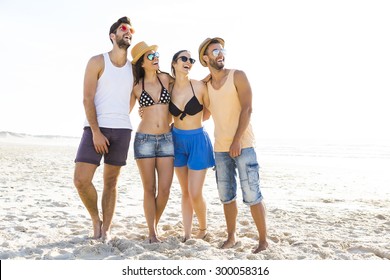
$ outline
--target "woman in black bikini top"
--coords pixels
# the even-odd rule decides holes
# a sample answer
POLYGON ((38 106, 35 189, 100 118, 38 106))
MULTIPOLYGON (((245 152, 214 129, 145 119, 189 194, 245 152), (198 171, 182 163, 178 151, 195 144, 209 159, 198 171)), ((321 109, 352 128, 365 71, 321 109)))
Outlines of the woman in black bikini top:
MULTIPOLYGON (((171 114, 175 117, 178 117, 180 114, 180 120, 183 120, 184 118, 187 114, 192 116, 195 115, 200 112, 203 111, 203 105, 199 103, 198 99, 196 98, 194 90, 190 79, 189 81, 193 95, 191 99, 188 101, 184 107, 184 110, 181 110, 172 102, 169 103, 169 110, 171 114)), ((173 84, 172 91, 173 92, 174 85, 173 84)))
POLYGON ((173 57, 171 66, 172 74, 175 78, 171 91, 171 102, 169 105, 169 111, 173 115, 174 123, 172 131, 175 155, 174 163, 176 176, 178 177, 182 192, 182 211, 184 234, 183 240, 184 242, 191 237, 193 214, 195 212, 199 225, 198 231, 195 237, 204 239, 207 235, 206 203, 203 196, 202 191, 207 169, 215 165, 212 145, 207 132, 203 129, 202 122, 204 118, 204 111, 208 112, 203 104, 207 105, 207 87, 203 82, 195 80, 189 78, 189 72, 196 61, 191 56, 190 52, 184 50, 176 53, 173 57))

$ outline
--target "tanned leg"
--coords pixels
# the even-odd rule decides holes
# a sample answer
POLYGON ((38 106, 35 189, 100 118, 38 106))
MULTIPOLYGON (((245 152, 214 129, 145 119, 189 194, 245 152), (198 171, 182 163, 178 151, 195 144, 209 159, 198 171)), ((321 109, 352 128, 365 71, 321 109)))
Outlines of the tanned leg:
POLYGON ((169 198, 171 185, 172 185, 173 176, 174 172, 173 157, 161 157, 157 159, 157 164, 156 169, 157 167, 158 185, 158 191, 156 199, 156 219, 155 224, 156 228, 165 208, 169 198))
POLYGON ((177 167, 175 168, 175 172, 180 184, 182 193, 181 207, 182 211, 182 215, 184 231, 184 235, 183 242, 191 238, 192 227, 193 215, 193 208, 188 190, 188 169, 185 165, 185 167, 177 167))
POLYGON ((259 237, 259 244, 257 248, 253 251, 253 253, 257 253, 261 251, 266 250, 268 247, 268 243, 266 239, 267 235, 266 220, 266 211, 263 202, 261 202, 257 204, 250 207, 252 216, 256 225, 258 231, 259 237))
POLYGON ((92 182, 93 177, 95 172, 97 168, 97 165, 86 163, 81 162, 77 162, 75 166, 74 177, 74 184, 83 203, 90 215, 92 221, 93 229, 93 238, 97 239, 101 237, 101 230, 102 222, 99 216, 98 205, 98 197, 97 192, 92 182))
POLYGON ((207 224, 206 215, 207 209, 206 202, 203 196, 202 192, 206 174, 207 168, 202 170, 189 170, 188 183, 188 188, 192 206, 196 214, 199 224, 199 230, 196 236, 197 239, 202 239, 206 236, 207 232, 207 224))
POLYGON ((102 232, 102 236, 103 241, 108 242, 110 239, 110 232, 112 221, 114 214, 116 205, 117 197, 117 183, 120 172, 121 166, 117 166, 106 164, 104 166, 104 175, 103 173, 104 187, 102 197, 102 209, 103 217, 102 232))
POLYGON ((227 249, 233 247, 236 243, 236 233, 235 235, 236 229, 236 220, 238 212, 236 201, 234 201, 228 204, 224 204, 224 210, 225 218, 227 226, 228 237, 221 247, 223 249, 227 249))
POLYGON ((143 203, 144 211, 145 216, 149 231, 149 243, 161 242, 157 237, 155 223, 156 225, 156 176, 155 172, 156 166, 156 158, 146 158, 144 159, 138 159, 137 163, 140 173, 144 191, 144 199, 143 203))

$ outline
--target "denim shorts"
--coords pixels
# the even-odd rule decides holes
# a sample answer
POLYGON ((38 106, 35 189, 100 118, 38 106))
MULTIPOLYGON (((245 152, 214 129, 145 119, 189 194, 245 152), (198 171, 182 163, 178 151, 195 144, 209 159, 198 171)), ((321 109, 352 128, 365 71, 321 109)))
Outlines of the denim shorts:
POLYGON ((197 129, 189 130, 183 130, 173 127, 172 135, 173 135, 175 153, 174 166, 179 167, 187 166, 190 170, 200 170, 215 166, 215 163, 213 149, 209 136, 206 131, 202 127, 197 129))
MULTIPOLYGON (((126 165, 126 164, 131 136, 131 129, 104 128, 100 128, 100 130, 105 137, 109 140, 108 153, 104 154, 104 163, 117 166, 122 166, 126 165)), ((93 140, 92 132, 90 127, 84 127, 84 130, 76 156, 75 162, 82 162, 94 164, 99 166, 103 155, 96 152, 94 145, 93 140)))
POLYGON ((166 157, 174 157, 174 148, 173 144, 172 133, 170 132, 163 134, 153 135, 155 134, 146 134, 137 132, 135 136, 134 143, 134 158, 137 159, 149 158, 166 157))
POLYGON ((251 206, 260 203, 263 198, 260 189, 259 166, 254 148, 245 148, 241 150, 241 155, 234 158, 230 157, 229 152, 215 152, 217 186, 220 200, 225 205, 237 199, 237 169, 239 176, 243 199, 244 204, 251 206))

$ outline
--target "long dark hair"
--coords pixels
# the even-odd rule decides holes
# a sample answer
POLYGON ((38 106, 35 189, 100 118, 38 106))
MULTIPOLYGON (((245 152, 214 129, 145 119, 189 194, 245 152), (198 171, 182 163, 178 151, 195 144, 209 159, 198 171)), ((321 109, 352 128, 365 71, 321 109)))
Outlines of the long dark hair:
MULTIPOLYGON (((133 66, 133 72, 134 80, 134 84, 137 85, 140 81, 142 79, 145 77, 145 71, 143 67, 142 68, 144 57, 146 53, 142 56, 141 56, 133 66)), ((165 73, 166 72, 162 72, 159 68, 157 71, 157 74, 161 73, 165 73)), ((166 73, 166 74, 170 75, 167 73, 166 73)))
POLYGON ((141 78, 144 78, 145 74, 144 68, 142 66, 143 64, 143 60, 144 56, 143 54, 133 66, 134 83, 136 86, 139 82, 141 78))

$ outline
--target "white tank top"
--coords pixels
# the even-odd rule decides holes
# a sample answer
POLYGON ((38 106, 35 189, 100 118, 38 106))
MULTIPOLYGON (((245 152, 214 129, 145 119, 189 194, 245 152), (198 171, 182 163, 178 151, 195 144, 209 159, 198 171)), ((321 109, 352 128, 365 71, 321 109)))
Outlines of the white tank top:
MULTIPOLYGON (((130 113, 130 97, 134 81, 132 67, 129 59, 123 67, 117 67, 113 65, 109 57, 108 53, 104 53, 104 72, 98 80, 96 94, 94 99, 99 127, 112 128, 119 128, 132 129, 129 113, 130 113)), ((85 121, 85 126, 89 126, 88 120, 85 121)))

